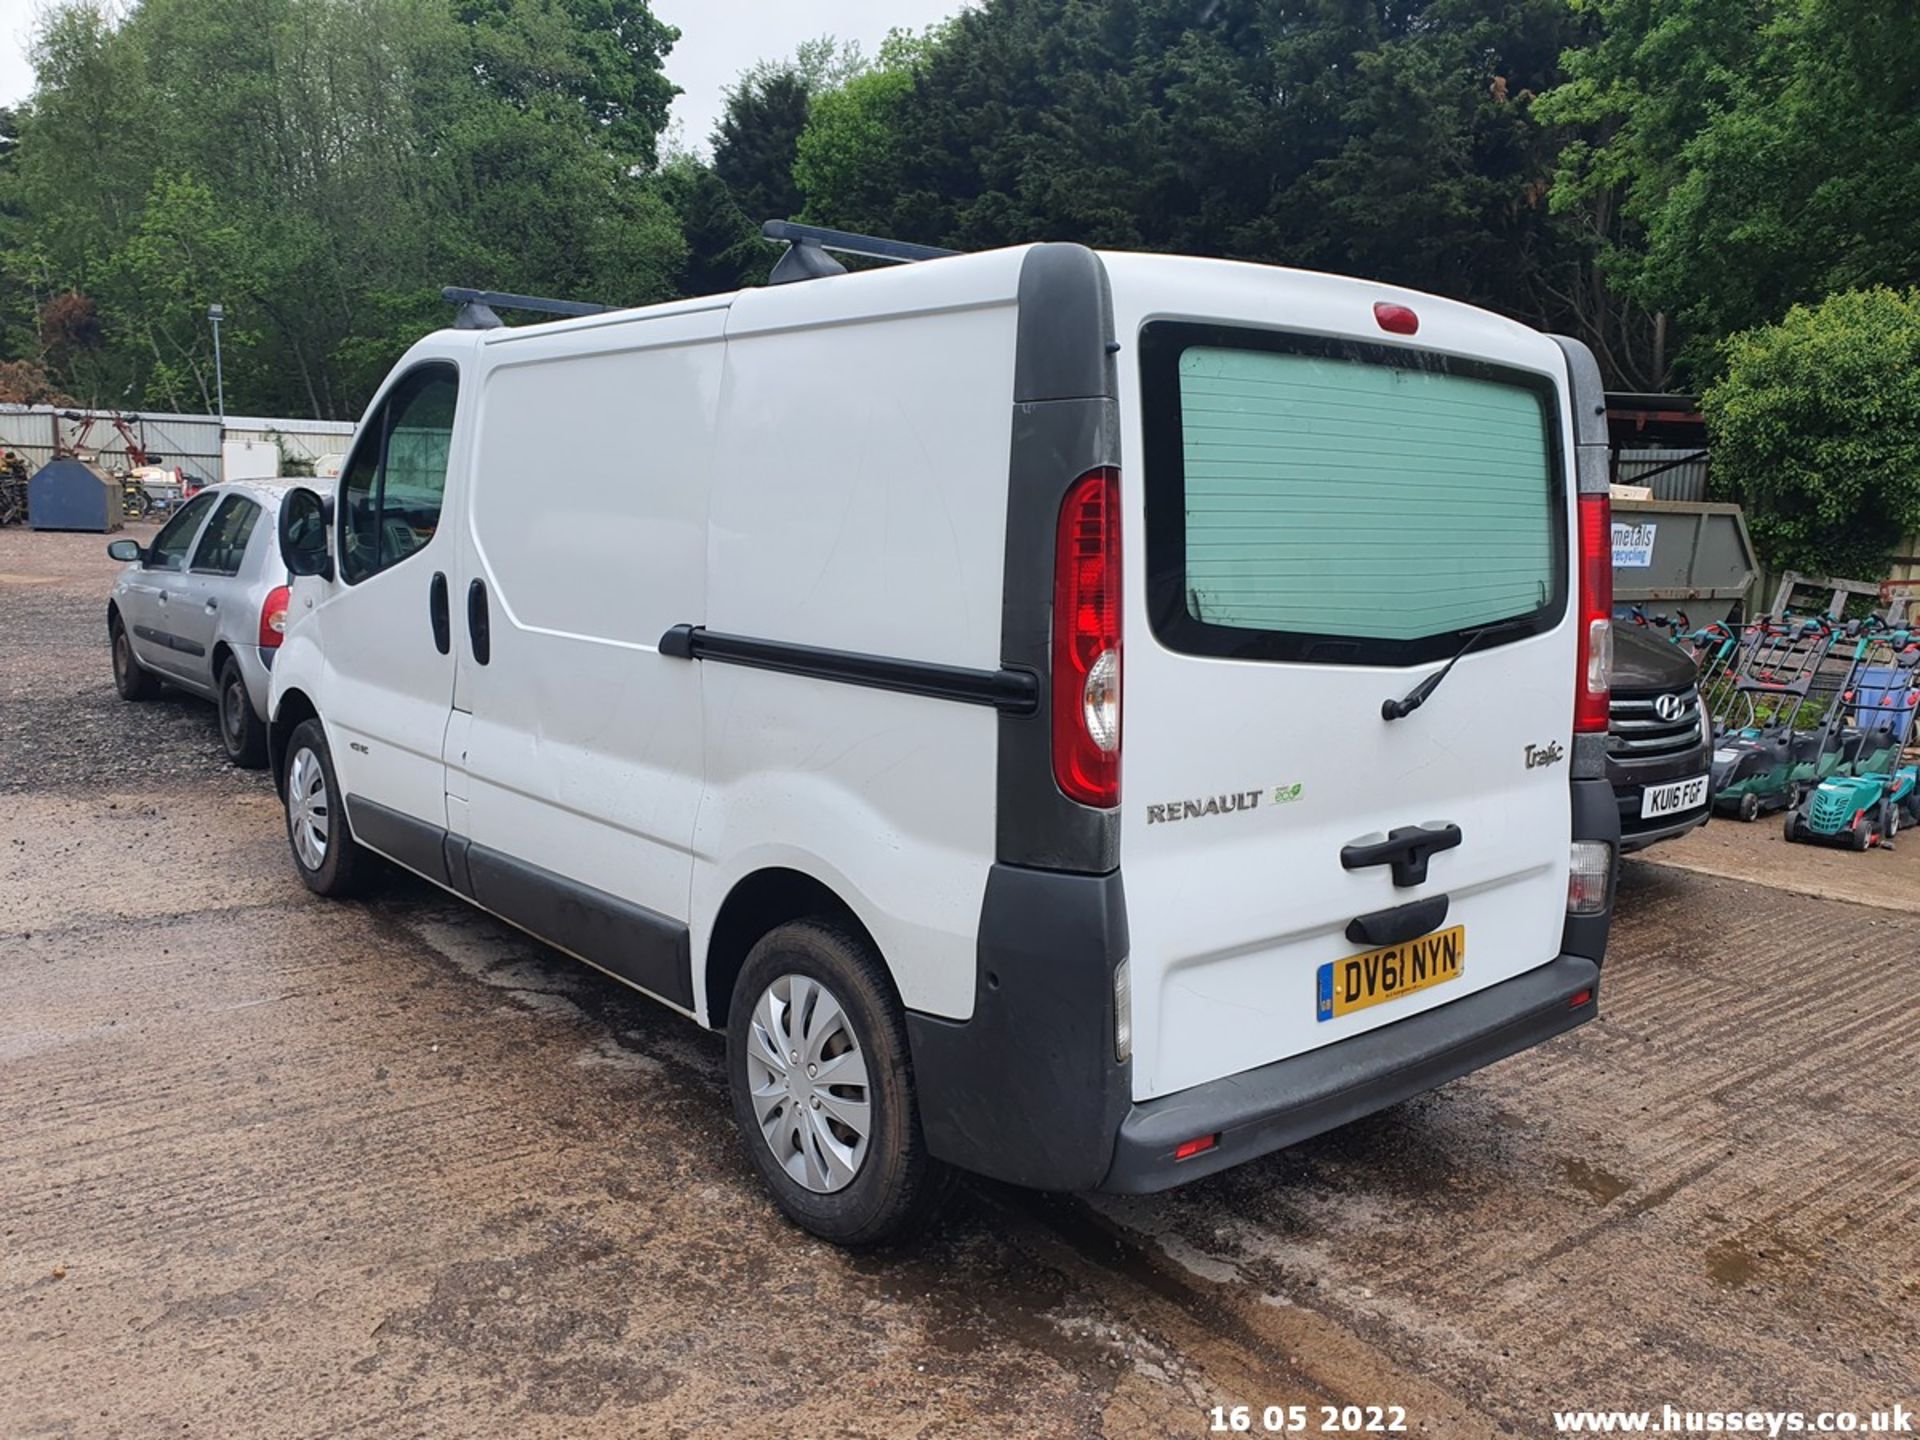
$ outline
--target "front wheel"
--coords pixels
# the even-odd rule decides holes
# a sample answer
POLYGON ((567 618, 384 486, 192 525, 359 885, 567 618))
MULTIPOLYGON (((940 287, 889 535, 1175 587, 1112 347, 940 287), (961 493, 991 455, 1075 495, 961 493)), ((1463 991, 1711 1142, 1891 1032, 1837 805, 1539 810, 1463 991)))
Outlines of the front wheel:
POLYGON ((229 655, 221 670, 218 701, 220 731, 223 748, 230 761, 238 767, 249 769, 263 769, 267 760, 267 729, 256 713, 239 662, 229 655))
POLYGON ((1849 832, 1849 842, 1851 849, 1857 852, 1866 852, 1872 846, 1872 836, 1871 827, 1863 816, 1854 822, 1849 832))
POLYGON ((1759 795, 1750 791, 1740 797, 1737 816, 1744 822, 1752 823, 1758 819, 1761 807, 1759 795))
POLYGON ((354 894, 363 883, 372 859, 352 838, 347 827, 344 803, 322 726, 316 718, 299 724, 288 741, 284 796, 289 844, 298 870, 305 884, 316 894, 337 898, 354 894))
POLYGON ((1784 824, 1784 838, 1790 842, 1798 842, 1801 838, 1799 811, 1796 809, 1787 811, 1784 824))
POLYGON ((878 956, 851 928, 826 918, 781 925, 756 943, 735 986, 728 1023, 728 1070, 734 1110, 751 1161, 784 1213, 803 1229, 835 1244, 859 1249, 905 1238, 931 1220, 948 1188, 948 1171, 927 1153, 917 1114, 903 1015, 878 956))

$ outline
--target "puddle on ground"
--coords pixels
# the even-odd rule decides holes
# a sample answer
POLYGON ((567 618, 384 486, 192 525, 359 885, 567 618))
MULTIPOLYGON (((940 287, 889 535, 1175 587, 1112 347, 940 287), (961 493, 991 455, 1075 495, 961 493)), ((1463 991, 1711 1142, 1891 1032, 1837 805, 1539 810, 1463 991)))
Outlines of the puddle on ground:
POLYGON ((1560 1161, 1561 1174, 1567 1183, 1589 1196, 1598 1204, 1603 1206, 1631 1189, 1631 1182, 1577 1157, 1563 1157, 1560 1161))

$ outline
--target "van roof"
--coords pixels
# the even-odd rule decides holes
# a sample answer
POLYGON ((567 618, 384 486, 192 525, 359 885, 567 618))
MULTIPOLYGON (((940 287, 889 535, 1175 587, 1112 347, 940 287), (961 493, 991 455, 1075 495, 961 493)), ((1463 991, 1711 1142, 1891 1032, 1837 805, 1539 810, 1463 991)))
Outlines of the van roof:
MULTIPOLYGON (((729 334, 747 334, 861 320, 1014 303, 1022 266, 1033 245, 1025 245, 858 271, 595 314, 484 330, 441 330, 435 336, 483 345, 509 344, 535 337, 730 308, 729 334)), ((1144 252, 1097 250, 1117 294, 1124 291, 1129 311, 1184 313, 1197 302, 1203 314, 1232 315, 1235 288, 1255 283, 1270 297, 1283 293, 1352 311, 1355 301, 1403 303, 1427 321, 1445 320, 1474 338, 1474 348, 1542 342, 1542 333, 1522 323, 1463 302, 1388 283, 1264 263, 1144 252)))

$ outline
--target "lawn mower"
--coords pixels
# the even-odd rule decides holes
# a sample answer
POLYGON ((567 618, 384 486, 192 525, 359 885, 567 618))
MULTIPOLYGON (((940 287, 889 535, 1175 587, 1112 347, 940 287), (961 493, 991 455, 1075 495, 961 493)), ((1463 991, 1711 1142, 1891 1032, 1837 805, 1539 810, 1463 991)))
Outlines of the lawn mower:
POLYGON ((1920 767, 1900 764, 1903 748, 1912 735, 1920 696, 1920 646, 1904 631, 1881 631, 1862 640, 1847 686, 1830 710, 1826 727, 1841 767, 1800 792, 1785 819, 1785 835, 1789 841, 1845 844, 1858 851, 1891 844, 1902 823, 1920 823, 1920 767))
POLYGON ((1818 701, 1809 706, 1840 627, 1822 616, 1802 620, 1761 622, 1751 640, 1740 647, 1737 668, 1716 725, 1711 787, 1715 812, 1753 821, 1763 813, 1789 808, 1795 797, 1795 786, 1813 782, 1837 767, 1837 757, 1829 752, 1828 726, 1802 728, 1800 723, 1832 709, 1818 701))

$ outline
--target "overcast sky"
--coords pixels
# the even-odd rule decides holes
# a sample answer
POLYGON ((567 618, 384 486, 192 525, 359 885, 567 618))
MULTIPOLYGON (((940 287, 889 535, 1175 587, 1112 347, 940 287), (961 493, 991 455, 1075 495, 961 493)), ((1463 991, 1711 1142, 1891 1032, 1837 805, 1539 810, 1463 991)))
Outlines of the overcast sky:
MULTIPOLYGON (((683 33, 667 60, 667 73, 683 91, 673 107, 684 143, 704 152, 726 87, 757 59, 789 56, 800 42, 823 35, 859 42, 870 55, 892 27, 918 29, 958 11, 966 0, 654 0, 654 12, 683 33)), ((36 14, 44 0, 0 0, 0 104, 13 104, 27 97, 34 77, 25 54, 36 14)))

